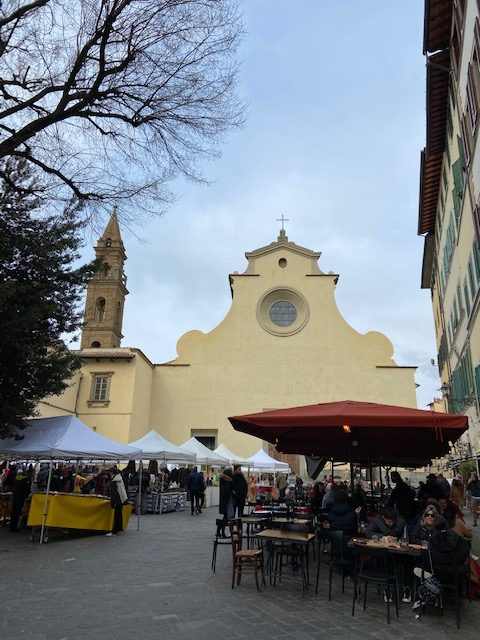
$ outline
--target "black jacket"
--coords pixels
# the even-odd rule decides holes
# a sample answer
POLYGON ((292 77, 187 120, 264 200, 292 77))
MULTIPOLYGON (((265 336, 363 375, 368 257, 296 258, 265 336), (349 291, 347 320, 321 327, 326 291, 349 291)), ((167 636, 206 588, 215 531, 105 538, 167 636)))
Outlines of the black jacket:
POLYGON ((354 535, 357 530, 357 515, 351 505, 342 503, 334 503, 331 506, 328 516, 328 518, 332 530, 340 530, 347 535, 354 535))
POLYGON ((221 474, 220 478, 219 487, 219 513, 220 513, 227 517, 227 506, 229 502, 232 498, 232 478, 225 474, 221 474))
POLYGON ((243 473, 238 474, 234 473, 232 481, 233 497, 235 504, 244 505, 247 496, 248 490, 248 486, 245 478, 243 473))

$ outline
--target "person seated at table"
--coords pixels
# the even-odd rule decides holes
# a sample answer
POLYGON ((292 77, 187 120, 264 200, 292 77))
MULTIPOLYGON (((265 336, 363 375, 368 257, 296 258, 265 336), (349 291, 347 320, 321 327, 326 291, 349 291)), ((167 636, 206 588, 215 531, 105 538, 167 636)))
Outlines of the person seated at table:
POLYGON ((317 517, 322 508, 323 498, 325 494, 324 482, 316 481, 313 487, 313 491, 310 502, 310 506, 313 514, 317 517))
POLYGON ((455 506, 453 505, 448 505, 443 512, 443 516, 447 523, 448 527, 452 529, 456 533, 466 540, 472 540, 472 530, 467 528, 464 523, 463 519, 459 518, 456 513, 455 506))
POLYGON ((324 497, 323 495, 322 508, 327 510, 329 510, 335 498, 334 488, 333 484, 331 482, 327 483, 326 488, 326 489, 324 497))
POLYGON ((372 538, 373 535, 388 536, 398 538, 403 532, 405 525, 405 521, 402 517, 398 515, 394 509, 390 507, 386 507, 379 516, 374 517, 371 521, 367 529, 366 534, 366 538, 372 538))
POLYGON ((462 512, 447 496, 443 496, 437 500, 437 509, 440 515, 444 515, 445 509, 450 509, 454 511, 457 518, 464 520, 464 516, 462 512))
POLYGON ((348 494, 343 488, 334 493, 334 501, 331 505, 328 515, 328 520, 330 524, 330 529, 333 530, 342 531, 344 535, 347 539, 356 534, 358 525, 357 518, 357 514, 362 509, 358 506, 356 511, 350 502, 348 494))
POLYGON ((431 553, 435 575, 444 583, 450 582, 454 566, 460 572, 466 572, 467 568, 466 562, 469 554, 468 542, 449 527, 447 522, 444 517, 439 517, 434 527, 434 532, 429 541, 428 546, 431 553))
POLYGON ((360 508, 358 513, 361 520, 366 520, 367 516, 367 497, 365 491, 364 491, 360 482, 356 482, 352 496, 352 505, 354 509, 360 508))
POLYGON ((425 509, 420 518, 420 519, 413 529, 411 537, 411 541, 416 544, 420 544, 425 541, 429 541, 435 530, 435 526, 439 521, 439 514, 437 509, 433 504, 429 504, 425 509))

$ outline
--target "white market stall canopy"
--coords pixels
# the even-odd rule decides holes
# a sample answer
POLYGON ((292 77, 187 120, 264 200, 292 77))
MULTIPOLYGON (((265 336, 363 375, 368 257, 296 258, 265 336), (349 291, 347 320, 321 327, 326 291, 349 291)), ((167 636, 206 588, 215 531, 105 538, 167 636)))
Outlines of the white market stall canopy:
POLYGON ((247 463, 256 470, 268 471, 281 472, 289 472, 289 467, 288 463, 281 462, 269 456, 262 448, 255 454, 246 460, 247 463))
POLYGON ((196 459, 199 464, 203 464, 217 466, 228 466, 229 462, 228 458, 224 457, 213 451, 204 445, 194 437, 193 437, 181 445, 181 446, 196 455, 196 459))
POLYGON ((153 429, 141 438, 131 443, 130 446, 140 449, 142 452, 142 459, 155 460, 160 460, 171 463, 180 464, 196 463, 196 456, 186 449, 172 443, 159 434, 156 430, 153 429))
POLYGON ((26 420, 27 426, 24 430, 17 430, 15 434, 19 439, 10 439, 0 440, 0 456, 18 459, 57 459, 62 460, 76 459, 117 460, 138 459, 141 453, 139 449, 110 440, 96 433, 73 415, 26 420))
POLYGON ((243 466, 248 467, 249 464, 246 458, 242 458, 233 453, 229 448, 222 444, 217 447, 213 452, 214 454, 227 458, 230 464, 239 464, 243 466))

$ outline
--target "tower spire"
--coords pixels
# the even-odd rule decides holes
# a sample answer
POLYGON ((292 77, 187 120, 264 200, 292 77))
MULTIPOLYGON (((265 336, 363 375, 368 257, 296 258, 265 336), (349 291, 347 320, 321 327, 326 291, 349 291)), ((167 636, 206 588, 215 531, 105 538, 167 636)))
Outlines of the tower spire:
POLYGON ((125 297, 128 293, 124 268, 126 256, 117 216, 117 209, 115 205, 105 230, 96 245, 95 252, 99 267, 88 283, 81 343, 81 349, 93 347, 112 348, 119 347, 123 336, 121 332, 122 326, 125 297))

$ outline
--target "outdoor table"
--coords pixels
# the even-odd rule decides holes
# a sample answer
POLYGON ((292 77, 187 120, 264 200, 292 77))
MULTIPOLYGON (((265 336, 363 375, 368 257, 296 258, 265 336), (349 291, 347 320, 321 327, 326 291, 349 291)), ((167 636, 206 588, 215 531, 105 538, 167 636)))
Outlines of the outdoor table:
POLYGON ((269 523, 269 518, 261 516, 260 517, 250 516, 241 517, 241 523, 246 525, 246 529, 247 549, 250 549, 250 542, 254 535, 252 535, 253 531, 252 527, 256 526, 255 525, 264 527, 269 523))
MULTIPOLYGON (((253 536, 270 543, 268 546, 268 552, 264 564, 264 571, 269 575, 271 584, 271 579, 275 546, 275 542, 283 544, 286 543, 295 543, 306 547, 308 553, 308 545, 315 540, 315 534, 289 531, 285 531, 281 529, 266 529, 253 536)), ((303 576, 304 584, 308 584, 308 568, 305 581, 305 575, 303 576)))
POLYGON ((366 549, 371 548, 386 548, 389 553, 400 556, 421 557, 422 553, 422 549, 421 545, 415 544, 410 544, 406 547, 402 547, 399 542, 386 543, 381 540, 374 540, 363 538, 351 538, 347 544, 347 546, 351 548, 355 545, 366 549))
MULTIPOLYGON (((114 511, 111 507, 110 498, 104 496, 56 493, 52 493, 48 495, 46 514, 44 526, 48 528, 54 528, 110 532, 113 526, 114 511)), ((45 503, 45 494, 37 493, 32 496, 27 525, 34 528, 42 526, 45 503)), ((131 512, 131 505, 123 505, 123 528, 127 527, 131 512)), ((48 533, 44 539, 48 538, 48 533)))

